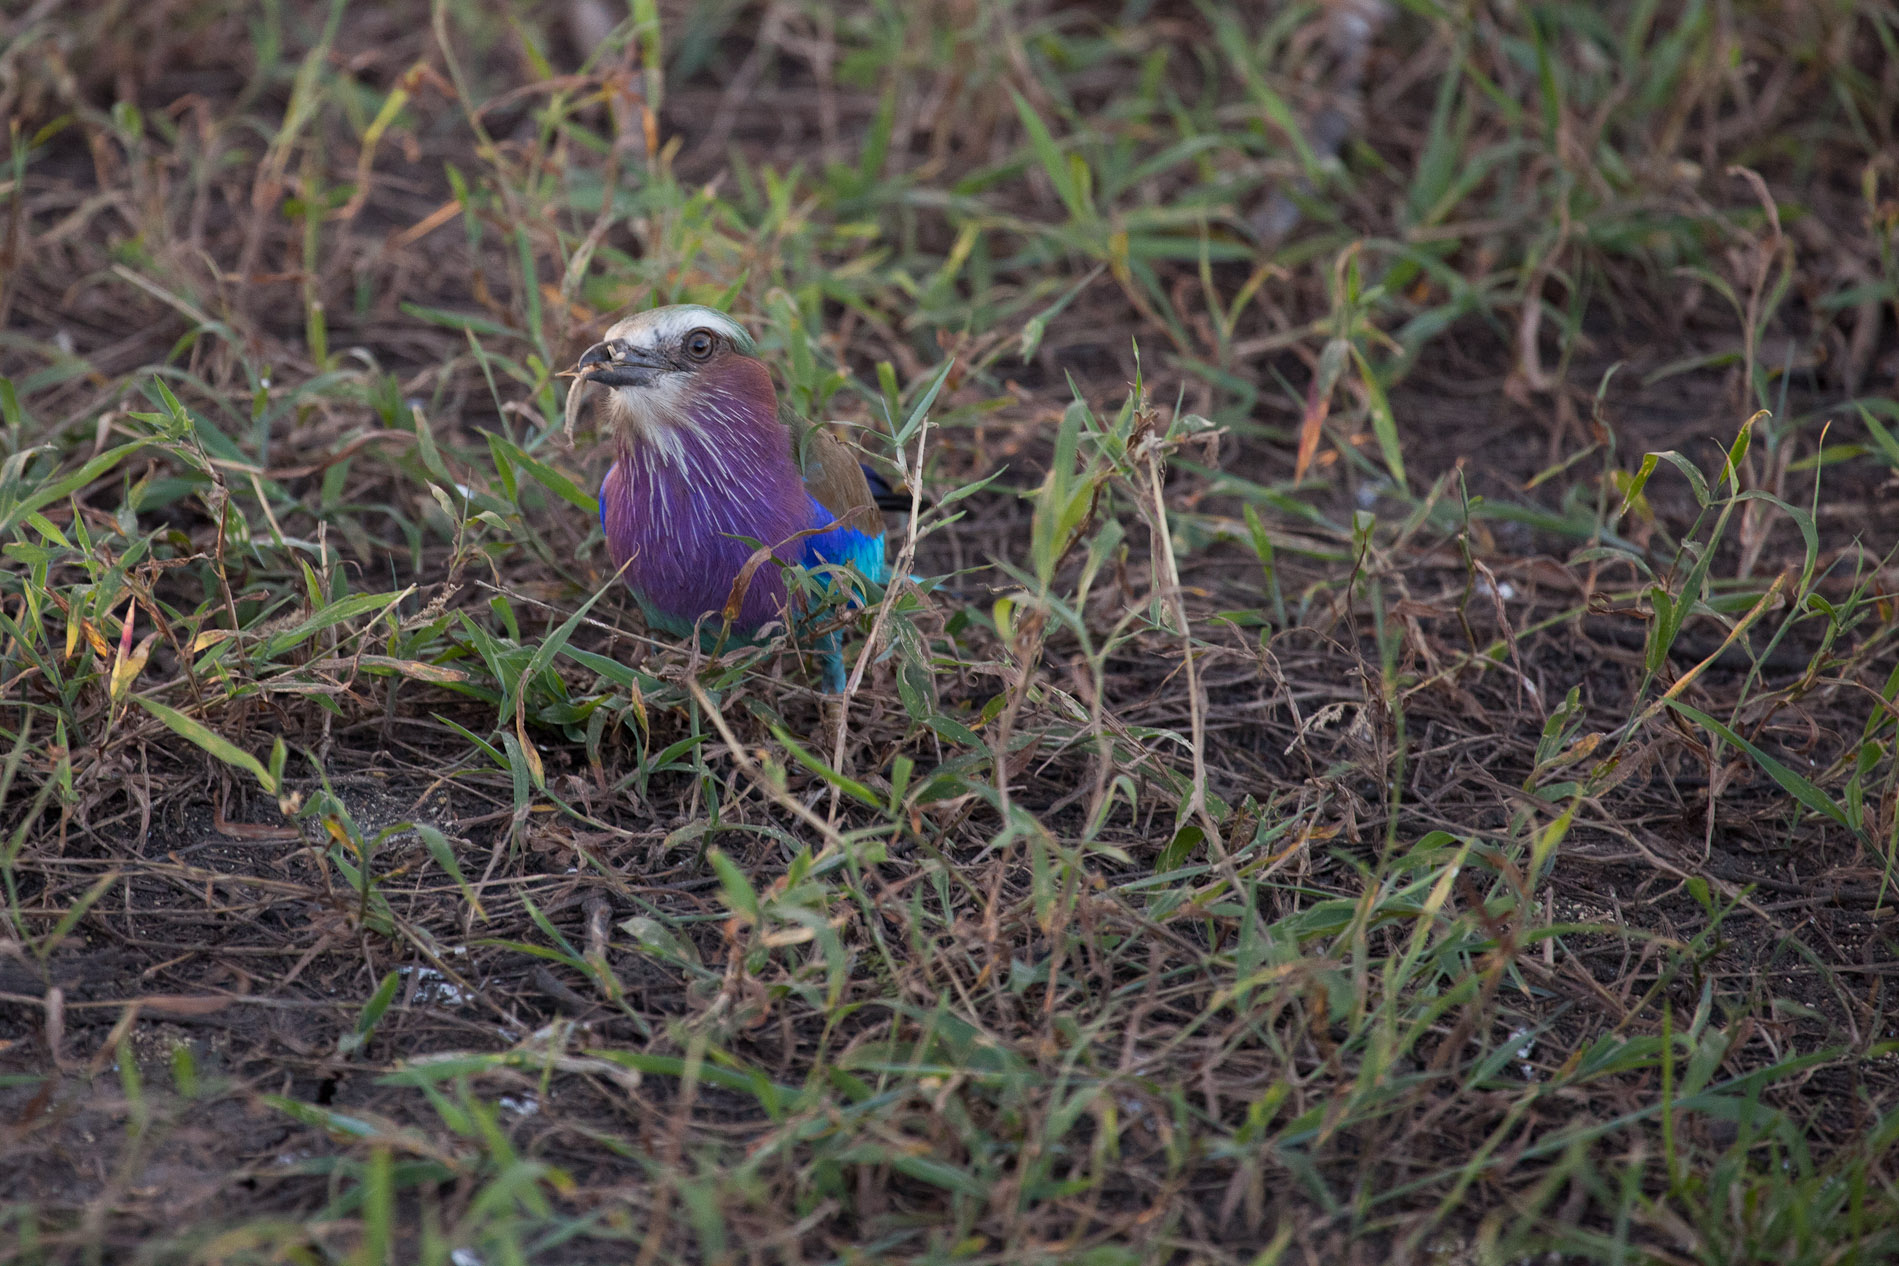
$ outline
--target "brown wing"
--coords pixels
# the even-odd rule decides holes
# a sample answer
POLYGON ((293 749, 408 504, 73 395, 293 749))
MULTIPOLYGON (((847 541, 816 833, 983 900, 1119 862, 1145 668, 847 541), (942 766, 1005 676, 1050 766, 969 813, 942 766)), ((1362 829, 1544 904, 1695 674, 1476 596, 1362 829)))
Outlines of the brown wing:
POLYGON ((787 408, 780 411, 791 433, 795 459, 801 469, 807 491, 838 520, 869 535, 881 536, 885 528, 868 482, 854 452, 844 443, 821 427, 809 422, 787 408))

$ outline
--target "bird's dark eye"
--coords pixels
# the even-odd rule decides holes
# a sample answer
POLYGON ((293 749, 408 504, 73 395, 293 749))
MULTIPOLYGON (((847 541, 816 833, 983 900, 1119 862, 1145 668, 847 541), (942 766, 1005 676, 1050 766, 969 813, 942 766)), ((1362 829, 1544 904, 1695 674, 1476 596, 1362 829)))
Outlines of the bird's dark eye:
POLYGON ((708 330, 700 329, 694 331, 687 336, 684 346, 687 353, 692 359, 703 361, 711 355, 715 346, 714 336, 708 330))

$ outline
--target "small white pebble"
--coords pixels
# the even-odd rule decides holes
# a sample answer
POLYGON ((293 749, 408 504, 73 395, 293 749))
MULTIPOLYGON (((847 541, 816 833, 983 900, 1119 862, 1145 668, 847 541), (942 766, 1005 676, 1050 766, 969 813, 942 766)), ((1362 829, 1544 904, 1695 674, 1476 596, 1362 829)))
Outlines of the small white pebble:
POLYGON ((1475 591, 1479 594, 1486 597, 1495 596, 1505 601, 1513 600, 1517 596, 1517 592, 1512 584, 1507 581, 1500 582, 1493 588, 1488 578, 1480 575, 1475 582, 1475 591))
POLYGON ((440 972, 432 968, 424 967, 416 968, 406 967, 399 969, 405 975, 412 973, 417 981, 413 997, 416 1002, 424 1004, 438 1004, 452 1008, 463 1006, 470 1000, 467 991, 448 979, 440 972))
POLYGON ((1512 1033, 1507 1042, 1516 1043, 1515 1054, 1521 1062, 1519 1066, 1522 1075, 1526 1081, 1535 1079, 1535 1069, 1528 1061, 1534 1052, 1535 1042, 1528 1029, 1520 1028, 1512 1033))

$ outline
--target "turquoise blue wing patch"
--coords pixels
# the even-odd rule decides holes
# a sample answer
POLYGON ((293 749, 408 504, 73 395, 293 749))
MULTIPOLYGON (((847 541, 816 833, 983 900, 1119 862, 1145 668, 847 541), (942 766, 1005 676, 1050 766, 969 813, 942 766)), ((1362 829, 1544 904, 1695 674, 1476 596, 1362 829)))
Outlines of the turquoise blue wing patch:
MULTIPOLYGON (((849 564, 867 579, 880 583, 886 582, 889 574, 885 548, 885 535, 880 532, 873 535, 852 527, 840 526, 805 539, 803 555, 800 561, 809 569, 829 564, 849 564)), ((834 516, 812 497, 811 502, 814 526, 831 522, 834 516)))

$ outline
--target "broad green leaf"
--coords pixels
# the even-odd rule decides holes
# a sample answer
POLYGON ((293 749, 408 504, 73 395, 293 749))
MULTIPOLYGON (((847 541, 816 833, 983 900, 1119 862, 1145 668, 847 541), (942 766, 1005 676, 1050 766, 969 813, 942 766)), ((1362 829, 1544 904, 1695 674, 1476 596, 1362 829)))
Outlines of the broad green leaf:
POLYGON ((1777 783, 1800 803, 1852 832, 1854 828, 1845 810, 1813 783, 1763 751, 1718 720, 1676 699, 1671 698, 1664 700, 1674 709, 1744 751, 1777 783))
POLYGON ((144 696, 133 696, 137 703, 173 731, 223 762, 244 769, 255 776, 265 792, 275 795, 278 783, 258 760, 194 719, 144 696))

